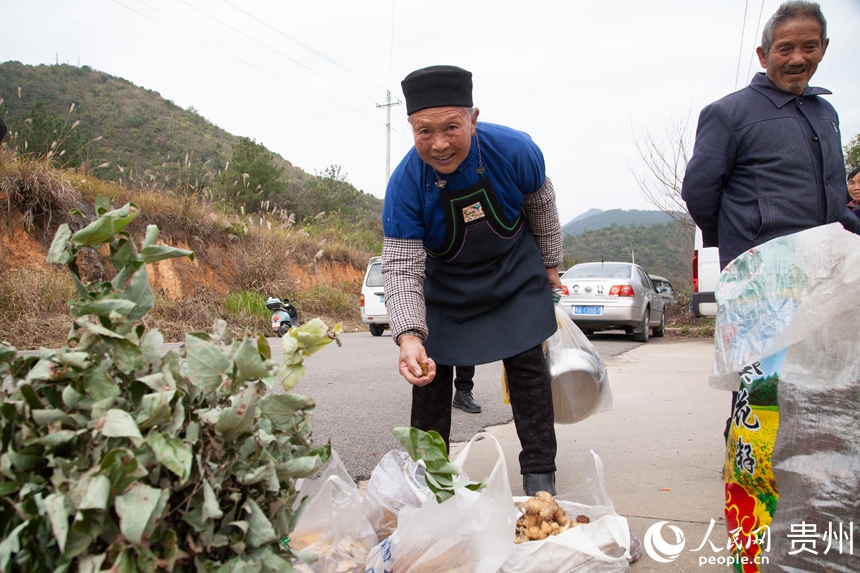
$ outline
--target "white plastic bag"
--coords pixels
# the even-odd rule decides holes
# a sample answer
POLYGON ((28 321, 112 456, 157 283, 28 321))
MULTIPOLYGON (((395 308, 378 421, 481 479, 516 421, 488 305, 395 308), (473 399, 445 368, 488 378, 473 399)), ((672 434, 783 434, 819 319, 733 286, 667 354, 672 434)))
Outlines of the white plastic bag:
POLYGON ((390 450, 380 461, 374 469, 367 484, 363 504, 364 513, 375 530, 379 541, 386 539, 393 533, 397 526, 398 516, 403 507, 418 507, 428 495, 431 495, 430 490, 419 476, 422 467, 411 459, 404 450, 390 450))
POLYGON ((512 497, 503 450, 497 440, 489 434, 479 433, 467 444, 453 462, 462 470, 473 442, 482 437, 492 440, 496 446, 499 456, 486 482, 486 487, 478 491, 470 491, 463 488, 456 489, 455 496, 439 504, 433 495, 427 496, 419 507, 403 507, 400 512, 397 527, 392 535, 372 549, 366 561, 366 573, 396 572, 401 573, 496 573, 513 547, 512 541, 515 528, 515 511, 510 502, 512 497))
POLYGON ((566 424, 579 422, 597 413, 612 410, 612 397, 605 365, 597 350, 561 307, 555 306, 558 329, 555 334, 546 341, 547 359, 551 377, 554 417, 555 423, 566 424))
POLYGON ((297 573, 325 573, 332 571, 347 573, 364 571, 363 564, 369 551, 377 542, 376 534, 362 511, 362 499, 340 458, 333 449, 330 462, 317 480, 305 480, 300 484, 301 494, 311 494, 310 500, 304 510, 295 529, 290 536, 290 547, 311 561, 307 563, 297 561, 292 566, 297 573))
MULTIPOLYGON (((607 493, 603 462, 592 450, 583 464, 583 474, 576 490, 572 493, 555 497, 556 501, 571 518, 584 514, 590 519, 589 523, 574 527, 558 535, 550 536, 545 539, 516 544, 502 567, 499 573, 603 573, 628 571, 630 563, 641 555, 641 548, 630 530, 627 520, 616 513, 614 506, 607 493)), ((518 497, 512 498, 517 506, 529 497, 518 497)), ((510 538, 513 544, 513 533, 510 538)))

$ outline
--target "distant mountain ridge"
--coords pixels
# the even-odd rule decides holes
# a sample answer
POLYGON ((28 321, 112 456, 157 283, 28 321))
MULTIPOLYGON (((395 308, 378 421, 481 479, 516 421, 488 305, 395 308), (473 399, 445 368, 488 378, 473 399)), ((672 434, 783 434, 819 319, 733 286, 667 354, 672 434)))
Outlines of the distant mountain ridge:
POLYGON ((593 208, 579 215, 570 221, 569 220, 568 224, 599 214, 605 212, 600 209, 593 208))
POLYGON ((615 209, 603 211, 598 209, 591 209, 561 226, 564 233, 575 237, 587 231, 591 231, 616 225, 626 227, 631 225, 642 226, 662 225, 672 223, 674 219, 665 212, 657 210, 629 210, 615 209))

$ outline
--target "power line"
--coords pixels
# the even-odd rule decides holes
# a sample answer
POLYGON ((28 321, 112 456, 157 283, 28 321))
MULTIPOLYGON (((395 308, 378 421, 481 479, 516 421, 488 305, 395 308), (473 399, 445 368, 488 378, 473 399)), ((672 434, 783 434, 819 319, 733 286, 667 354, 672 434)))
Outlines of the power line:
POLYGON ((231 30, 259 44, 265 48, 323 78, 363 98, 375 103, 374 99, 364 95, 312 68, 269 46, 259 40, 224 22, 202 10, 196 7, 184 0, 179 0, 180 2, 204 15, 231 30))
POLYGON ((331 58, 271 25, 267 22, 257 17, 229 1, 230 0, 221 0, 225 3, 272 30, 282 36, 293 42, 348 73, 361 80, 382 90, 388 89, 350 69, 331 58))
MULTIPOLYGON (((765 0, 762 0, 760 12, 756 29, 757 33, 760 28, 763 11, 765 0)), ((755 57, 751 55, 750 60, 750 64, 748 70, 747 77, 749 78, 751 71, 752 65, 755 57)), ((755 54, 755 49, 752 53, 755 54)))
MULTIPOLYGON (((124 4, 116 0, 111 0, 115 3, 131 11, 194 41, 210 49, 214 50, 258 71, 278 80, 352 112, 363 116, 377 123, 383 123, 377 119, 319 93, 270 72, 221 49, 215 46, 211 46, 205 42, 154 18, 151 16, 124 4)), ((137 0, 141 3, 157 11, 158 10, 148 5, 141 0, 137 0)), ((193 30, 204 35, 207 35, 189 26, 193 30)))
POLYGON ((746 20, 749 0, 746 0, 744 14, 739 52, 736 73, 735 84, 734 89, 737 90, 739 75, 739 73, 741 62, 744 45, 746 20))
POLYGON ((395 5, 394 0, 391 0, 391 30, 390 37, 389 60, 389 64, 388 85, 391 86, 393 63, 394 39, 394 7, 395 5))

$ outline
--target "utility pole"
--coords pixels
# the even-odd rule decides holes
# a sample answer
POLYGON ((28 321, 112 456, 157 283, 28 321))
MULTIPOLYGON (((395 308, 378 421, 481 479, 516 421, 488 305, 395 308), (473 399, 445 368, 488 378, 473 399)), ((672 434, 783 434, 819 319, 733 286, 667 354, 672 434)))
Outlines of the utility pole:
POLYGON ((387 113, 386 126, 386 175, 385 180, 386 186, 390 176, 390 144, 391 122, 391 107, 395 105, 399 105, 403 102, 399 100, 392 102, 390 90, 387 90, 386 104, 376 104, 376 108, 385 107, 387 113))

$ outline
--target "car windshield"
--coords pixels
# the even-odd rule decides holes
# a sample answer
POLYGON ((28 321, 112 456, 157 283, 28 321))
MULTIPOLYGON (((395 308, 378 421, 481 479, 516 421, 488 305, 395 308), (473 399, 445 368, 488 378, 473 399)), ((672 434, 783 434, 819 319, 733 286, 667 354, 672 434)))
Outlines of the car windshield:
POLYGON ((591 278, 613 278, 626 279, 631 277, 631 265, 624 263, 588 263, 574 266, 564 274, 564 279, 591 278))
POLYGON ((383 287, 383 278, 381 270, 381 263, 374 263, 370 268, 367 274, 366 286, 371 287, 383 287))

